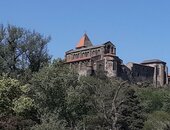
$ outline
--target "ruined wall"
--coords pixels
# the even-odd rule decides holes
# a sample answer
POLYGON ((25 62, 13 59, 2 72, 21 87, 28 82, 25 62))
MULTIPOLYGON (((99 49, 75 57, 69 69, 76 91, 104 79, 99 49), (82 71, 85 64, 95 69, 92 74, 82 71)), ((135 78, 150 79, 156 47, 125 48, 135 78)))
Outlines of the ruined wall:
POLYGON ((166 65, 166 63, 162 62, 157 62, 153 63, 146 63, 143 65, 148 66, 149 66, 154 68, 154 84, 157 88, 157 86, 162 86, 167 83, 167 76, 168 72, 166 71, 168 71, 166 65))
POLYGON ((145 66, 140 64, 132 63, 128 63, 127 66, 130 70, 131 71, 131 75, 134 81, 137 82, 146 82, 153 83, 154 72, 154 68, 149 66, 145 66))
POLYGON ((124 80, 131 81, 132 81, 133 78, 132 77, 131 70, 125 65, 118 65, 118 77, 119 77, 124 80))
POLYGON ((157 86, 162 86, 169 83, 170 77, 168 79, 168 69, 165 62, 158 60, 151 60, 140 63, 142 64, 130 63, 126 64, 128 65, 123 65, 123 63, 121 59, 120 60, 118 56, 116 56, 116 48, 110 41, 98 46, 93 46, 88 44, 89 39, 85 36, 84 36, 85 38, 84 45, 73 50, 67 51, 65 55, 66 62, 68 65, 69 63, 71 68, 76 70, 79 74, 79 75, 83 75, 87 76, 88 75, 92 75, 100 71, 101 72, 109 77, 119 77, 123 79, 123 80, 127 80, 137 82, 147 82, 145 81, 152 83, 157 86))

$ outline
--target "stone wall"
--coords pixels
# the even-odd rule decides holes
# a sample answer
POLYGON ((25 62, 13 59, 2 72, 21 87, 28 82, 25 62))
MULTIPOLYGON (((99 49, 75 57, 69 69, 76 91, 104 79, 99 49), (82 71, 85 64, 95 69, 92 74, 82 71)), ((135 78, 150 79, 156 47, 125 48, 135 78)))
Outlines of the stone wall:
POLYGON ((123 78, 121 79, 136 82, 147 82, 145 81, 152 83, 156 86, 160 85, 161 86, 170 82, 170 76, 168 79, 168 69, 165 62, 158 60, 152 60, 146 61, 140 64, 133 63, 129 63, 126 65, 124 65, 122 60, 117 56, 116 55, 116 48, 110 41, 98 46, 89 45, 87 42, 89 42, 89 40, 85 34, 83 39, 85 40, 83 45, 79 44, 81 46, 79 47, 78 47, 74 50, 67 51, 65 54, 66 63, 69 64, 71 68, 76 70, 79 74, 79 75, 83 75, 87 76, 88 75, 92 75, 100 71, 101 72, 107 76, 110 77, 123 78))
POLYGON ((149 66, 154 68, 154 83, 155 87, 160 86, 164 86, 162 85, 167 84, 167 73, 168 75, 167 70, 166 63, 161 61, 161 62, 146 63, 144 63, 145 66, 149 66))
POLYGON ((133 78, 134 82, 146 82, 144 81, 151 83, 153 83, 154 72, 154 68, 149 66, 145 66, 140 64, 132 63, 128 63, 127 66, 129 68, 131 72, 132 80, 133 78))

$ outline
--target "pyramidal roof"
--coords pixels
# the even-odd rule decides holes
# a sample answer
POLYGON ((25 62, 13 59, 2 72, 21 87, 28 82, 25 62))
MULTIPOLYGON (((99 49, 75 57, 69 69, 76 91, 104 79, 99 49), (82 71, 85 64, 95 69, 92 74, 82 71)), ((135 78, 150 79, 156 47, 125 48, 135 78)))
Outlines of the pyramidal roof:
POLYGON ((85 33, 80 40, 76 46, 76 50, 77 49, 88 47, 93 46, 89 38, 86 33, 85 33))

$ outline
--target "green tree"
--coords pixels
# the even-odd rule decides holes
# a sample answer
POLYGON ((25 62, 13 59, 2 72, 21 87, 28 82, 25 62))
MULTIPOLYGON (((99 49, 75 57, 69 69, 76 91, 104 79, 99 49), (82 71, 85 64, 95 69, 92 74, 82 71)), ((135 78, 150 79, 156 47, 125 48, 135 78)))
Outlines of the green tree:
POLYGON ((139 101, 139 99, 136 94, 134 90, 135 89, 129 88, 125 93, 125 98, 120 108, 120 114, 121 112, 119 122, 121 125, 121 129, 134 130, 141 130, 143 128, 145 119, 144 112, 144 110, 139 101))
POLYGON ((170 128, 170 117, 169 113, 162 111, 156 111, 151 114, 149 114, 147 121, 145 123, 143 130, 169 130, 170 128))
POLYGON ((42 69, 37 73, 33 75, 33 77, 31 81, 32 87, 31 89, 34 94, 33 98, 34 97, 36 102, 41 110, 41 111, 45 111, 50 112, 63 110, 63 108, 65 105, 65 101, 66 91, 69 87, 70 86, 74 86, 78 80, 78 78, 76 74, 75 74, 70 70, 69 70, 68 66, 64 64, 64 62, 60 59, 56 60, 51 64, 52 65, 47 66, 42 69))
POLYGON ((79 89, 82 87, 78 79, 78 74, 71 70, 69 68, 61 59, 56 59, 51 65, 47 66, 42 69, 37 73, 33 75, 33 77, 31 81, 32 88, 31 89, 34 94, 33 98, 34 98, 42 117, 45 114, 50 113, 55 115, 56 113, 58 116, 58 120, 65 120, 67 124, 67 126, 73 129, 75 128, 78 122, 82 119, 82 115, 87 113, 85 102, 82 93, 82 89, 79 89))
POLYGON ((26 75, 25 71, 28 71, 28 68, 31 72, 38 71, 44 64, 48 63, 50 58, 47 52, 47 44, 50 40, 50 37, 45 37, 39 33, 32 31, 32 32, 23 28, 18 27, 11 25, 7 25, 9 26, 5 27, 2 25, 0 25, 0 74, 5 73, 16 78, 21 77, 25 74, 26 75))
POLYGON ((159 88, 161 89, 157 88, 137 88, 137 91, 139 96, 141 100, 141 102, 145 109, 146 113, 151 113, 155 111, 161 111, 170 112, 170 89, 168 88, 159 88))
POLYGON ((0 81, 0 129, 9 129, 23 128, 28 125, 28 124, 33 125, 33 122, 36 121, 37 117, 36 116, 36 110, 35 105, 33 99, 29 98, 24 90, 26 90, 26 86, 22 86, 20 82, 19 81, 14 79, 8 78, 5 76, 4 75, 0 81))
POLYGON ((83 123, 81 123, 82 128, 90 130, 99 129, 111 129, 115 130, 120 129, 125 129, 129 130, 130 129, 134 130, 141 129, 143 126, 144 119, 143 115, 143 111, 138 98, 133 89, 125 82, 107 79, 103 80, 97 78, 89 77, 85 77, 80 81, 83 85, 83 91, 86 92, 86 99, 89 99, 86 103, 91 109, 85 117, 83 121, 83 123))
MULTIPOLYGON (((31 82, 31 90, 34 94, 33 97, 35 101, 38 106, 42 118, 44 114, 50 113, 57 116, 57 119, 53 120, 52 123, 57 124, 58 121, 65 120, 67 129, 86 129, 90 130, 101 129, 105 130, 106 129, 130 129, 134 130, 142 128, 144 120, 143 115, 143 110, 141 106, 138 98, 134 91, 126 82, 120 81, 114 79, 91 77, 78 77, 77 73, 69 69, 69 67, 61 60, 57 58, 52 64, 41 69, 40 71, 33 75, 31 82), (128 114, 125 113, 128 112, 128 114)), ((44 125, 50 125, 45 121, 44 123, 41 117, 41 124, 37 126, 40 128, 44 125)))
POLYGON ((66 122, 63 120, 59 120, 57 114, 44 114, 46 115, 42 115, 41 120, 41 124, 37 124, 30 129, 32 130, 66 130, 66 122))
POLYGON ((13 113, 14 113, 13 108, 13 101, 17 99, 21 96, 22 92, 20 89, 20 85, 19 81, 14 79, 3 77, 0 81, 0 111, 1 115, 7 115, 13 113))

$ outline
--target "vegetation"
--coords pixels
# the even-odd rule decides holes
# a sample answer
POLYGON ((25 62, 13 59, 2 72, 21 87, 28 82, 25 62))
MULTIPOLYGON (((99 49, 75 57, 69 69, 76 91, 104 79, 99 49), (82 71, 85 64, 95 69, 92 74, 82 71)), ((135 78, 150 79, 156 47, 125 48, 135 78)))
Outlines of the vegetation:
POLYGON ((45 37, 34 31, 33 32, 15 26, 9 25, 5 27, 1 24, 0 31, 0 129, 5 130, 143 130, 170 130, 170 89, 166 87, 160 89, 156 89, 151 86, 143 86, 138 87, 137 85, 130 84, 126 81, 108 78, 100 73, 96 76, 86 77, 79 77, 77 73, 69 69, 62 59, 51 60, 46 47, 51 37, 45 37))

